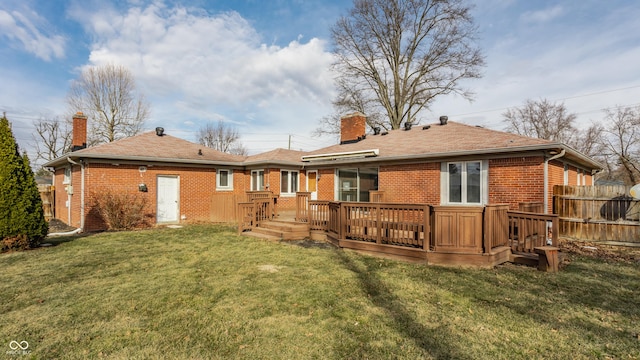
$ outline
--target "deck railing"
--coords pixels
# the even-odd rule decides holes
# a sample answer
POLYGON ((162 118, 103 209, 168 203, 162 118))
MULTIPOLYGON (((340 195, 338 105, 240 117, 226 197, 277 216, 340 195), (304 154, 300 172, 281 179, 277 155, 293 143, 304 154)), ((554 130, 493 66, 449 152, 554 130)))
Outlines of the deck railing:
POLYGON ((238 203, 238 232, 240 233, 244 231, 250 230, 259 225, 262 221, 270 220, 276 215, 275 206, 275 198, 271 192, 248 192, 247 197, 253 199, 249 202, 244 202, 238 203), (256 193, 266 193, 271 195, 266 197, 262 194, 257 195, 256 193))
POLYGON ((509 210, 509 206, 504 204, 494 204, 477 207, 431 206, 423 204, 404 204, 320 201, 309 200, 308 193, 301 193, 298 208, 299 217, 306 217, 311 230, 323 231, 334 240, 383 245, 390 245, 436 252, 495 254, 496 248, 509 247, 515 252, 535 253, 535 248, 547 245, 557 246, 558 228, 558 215, 551 215, 509 210))
POLYGON ((271 209, 274 215, 278 215, 277 202, 278 196, 271 191, 247 191, 246 194, 247 198, 247 202, 251 202, 258 199, 269 199, 271 202, 271 209))
POLYGON ((309 220, 310 230, 321 231, 327 231, 328 227, 330 214, 329 209, 330 201, 310 201, 309 206, 309 220))
POLYGON ((384 201, 384 191, 374 190, 370 190, 369 192, 370 198, 370 202, 375 203, 380 203, 384 201))
POLYGON ((530 253, 534 253, 534 248, 547 245, 557 246, 558 242, 558 216, 553 214, 539 214, 527 212, 515 211, 508 211, 510 244, 512 251, 530 253))
POLYGON ((509 224, 508 217, 509 205, 501 204, 494 205, 486 205, 484 211, 484 234, 483 245, 485 253, 490 252, 492 249, 503 246, 509 246, 509 224))
POLYGON ((331 236, 336 239, 340 239, 341 235, 341 204, 338 202, 329 202, 328 207, 328 221, 326 230, 329 234, 331 236))
POLYGON ((309 223, 310 217, 309 211, 310 211, 311 192, 297 192, 296 195, 296 218, 295 216, 296 221, 309 223))
POLYGON ((426 249, 429 245, 429 213, 429 205, 388 204, 384 203, 328 202, 312 201, 311 206, 316 208, 311 213, 311 225, 317 230, 324 230, 337 239, 354 240, 379 244, 400 246, 426 249))

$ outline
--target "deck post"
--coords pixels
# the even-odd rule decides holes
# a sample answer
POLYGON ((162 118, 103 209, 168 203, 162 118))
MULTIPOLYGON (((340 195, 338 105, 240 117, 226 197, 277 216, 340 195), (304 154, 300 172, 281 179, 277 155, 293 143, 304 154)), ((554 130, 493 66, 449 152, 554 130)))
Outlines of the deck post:
POLYGON ((376 218, 375 222, 376 226, 375 225, 376 231, 376 243, 381 245, 382 241, 382 230, 383 226, 382 222, 380 204, 375 203, 377 204, 373 204, 376 211, 376 218))
POLYGON ((423 223, 422 225, 424 230, 423 235, 424 233, 423 244, 423 248, 426 252, 430 250, 430 246, 432 242, 432 238, 431 240, 432 235, 430 223, 431 223, 430 214, 430 206, 425 204, 424 206, 423 213, 423 220, 422 218, 423 223))
POLYGON ((535 253, 537 253, 539 257, 538 270, 548 272, 558 272, 559 266, 558 248, 553 246, 541 246, 534 249, 535 253))

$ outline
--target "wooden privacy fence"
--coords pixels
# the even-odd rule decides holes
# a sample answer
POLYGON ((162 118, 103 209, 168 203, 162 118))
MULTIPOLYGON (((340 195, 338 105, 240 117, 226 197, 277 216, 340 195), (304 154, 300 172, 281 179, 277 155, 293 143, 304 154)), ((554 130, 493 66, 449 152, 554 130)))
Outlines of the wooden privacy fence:
POLYGON ((55 194, 53 186, 44 184, 37 184, 38 188, 42 202, 45 220, 49 221, 54 217, 55 209, 55 194))
POLYGON ((624 186, 554 186, 553 193, 553 203, 554 211, 559 217, 559 230, 560 236, 589 241, 618 243, 631 246, 640 246, 640 201, 633 199, 629 194, 630 187, 624 186))
POLYGON ((211 196, 210 205, 210 213, 209 220, 213 222, 232 223, 237 222, 239 218, 238 211, 238 204, 241 202, 245 202, 246 197, 242 195, 230 193, 217 193, 211 196))

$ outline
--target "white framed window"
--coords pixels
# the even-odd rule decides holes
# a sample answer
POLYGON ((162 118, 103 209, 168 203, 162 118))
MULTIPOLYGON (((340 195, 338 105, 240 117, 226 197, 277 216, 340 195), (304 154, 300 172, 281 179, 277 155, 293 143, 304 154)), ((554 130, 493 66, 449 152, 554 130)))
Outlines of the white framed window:
POLYGON ((64 168, 63 184, 69 184, 71 180, 71 167, 69 166, 64 168))
POLYGON ((216 190, 226 191, 233 190, 233 171, 228 169, 218 169, 216 176, 216 190))
POLYGON ((470 205, 482 205, 488 203, 488 163, 485 161, 460 161, 460 162, 441 163, 441 192, 442 196, 441 201, 442 204, 470 205))
POLYGON ((251 191, 263 191, 264 189, 264 170, 260 169, 261 170, 252 170, 251 173, 251 191))
POLYGON ((280 191, 280 195, 294 195, 299 189, 299 172, 294 170, 281 170, 280 191))

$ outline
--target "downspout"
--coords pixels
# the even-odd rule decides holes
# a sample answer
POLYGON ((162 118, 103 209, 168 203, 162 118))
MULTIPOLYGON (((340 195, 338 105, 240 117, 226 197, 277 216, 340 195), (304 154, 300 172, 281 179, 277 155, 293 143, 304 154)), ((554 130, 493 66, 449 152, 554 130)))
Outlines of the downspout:
POLYGON ((544 214, 548 214, 548 197, 549 193, 548 188, 549 183, 548 176, 548 166, 549 162, 556 159, 564 156, 567 150, 563 149, 562 149, 560 153, 553 156, 547 159, 545 159, 544 166, 544 214))
MULTIPOLYGON (((79 228, 80 232, 84 232, 85 212, 85 168, 84 164, 82 160, 80 160, 80 163, 74 161, 69 157, 67 157, 68 162, 74 165, 79 165, 81 169, 81 190, 80 197, 81 195, 80 202, 80 226, 79 228)), ((69 209, 69 219, 71 219, 70 212, 71 214, 71 200, 70 200, 69 209)))

